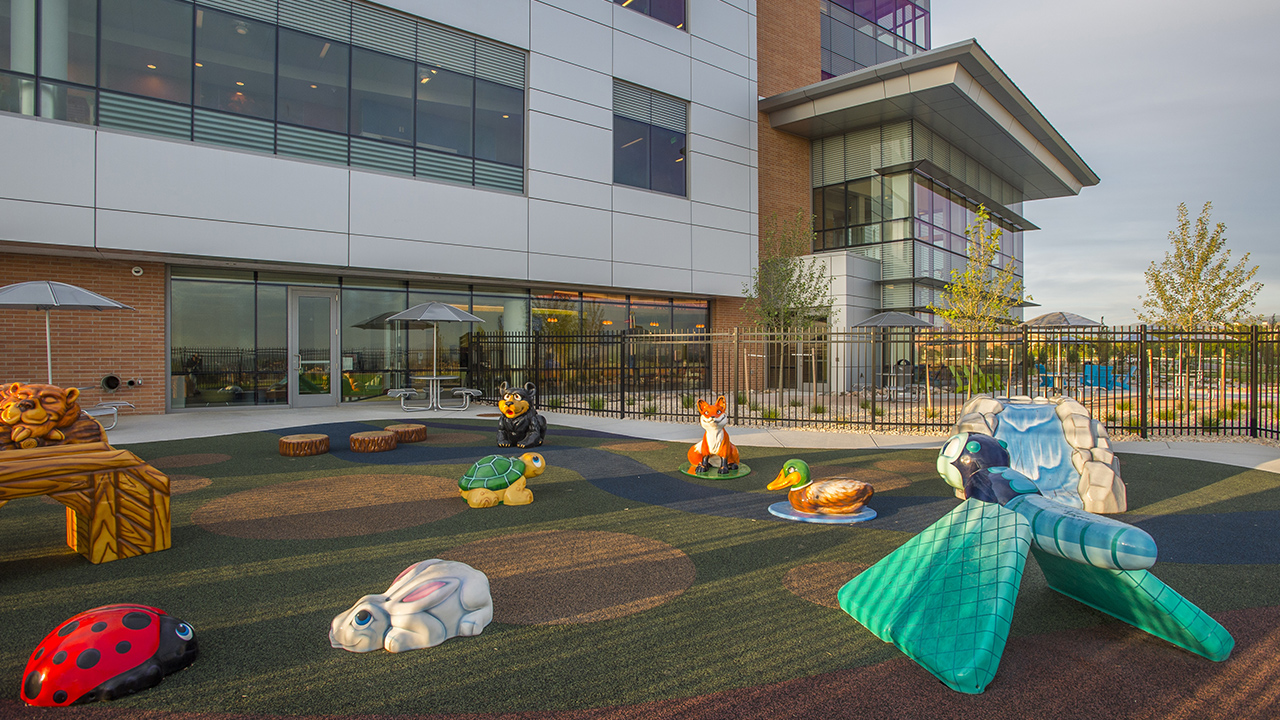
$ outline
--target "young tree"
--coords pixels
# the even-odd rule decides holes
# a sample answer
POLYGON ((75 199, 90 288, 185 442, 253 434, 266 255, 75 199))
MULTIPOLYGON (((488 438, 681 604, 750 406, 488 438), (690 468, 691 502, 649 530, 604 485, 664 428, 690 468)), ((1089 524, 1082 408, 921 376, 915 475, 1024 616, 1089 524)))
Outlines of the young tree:
POLYGON ((811 329, 817 322, 834 319, 832 306, 835 300, 831 292, 831 278, 825 264, 806 258, 813 246, 812 218, 801 210, 792 218, 781 223, 773 215, 761 243, 759 260, 750 282, 742 285, 747 301, 742 307, 755 324, 774 331, 811 329))
POLYGON ((992 268, 993 263, 1000 246, 1003 229, 990 222, 990 213, 980 205, 974 223, 966 229, 968 262, 964 270, 952 270, 950 283, 946 287, 941 298, 941 306, 930 305, 929 309, 946 320, 953 329, 961 331, 993 330, 1016 322, 1010 310, 1023 299, 1023 282, 1015 275, 1016 264, 1012 259, 1002 268, 992 268))
POLYGON ((1256 296, 1263 286, 1261 282, 1251 282, 1260 267, 1248 265, 1249 252, 1231 266, 1231 250, 1226 247, 1225 224, 1220 222, 1210 231, 1211 202, 1206 202, 1192 232, 1185 202, 1178 206, 1177 230, 1169 232, 1171 247, 1160 264, 1152 262, 1145 273, 1147 293, 1139 296, 1144 309, 1135 311, 1142 322, 1178 329, 1192 329, 1200 325, 1248 322, 1254 318, 1251 313, 1256 296))

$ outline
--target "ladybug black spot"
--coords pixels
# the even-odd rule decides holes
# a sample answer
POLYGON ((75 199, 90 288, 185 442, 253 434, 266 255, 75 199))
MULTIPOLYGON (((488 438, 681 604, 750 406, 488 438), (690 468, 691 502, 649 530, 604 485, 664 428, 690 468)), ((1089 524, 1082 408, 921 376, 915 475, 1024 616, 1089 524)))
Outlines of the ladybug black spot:
POLYGON ((32 658, 33 661, 37 661, 43 656, 45 649, 44 647, 39 647, 32 658))
POLYGON ((115 650, 119 654, 125 654, 129 652, 131 648, 131 643, 127 641, 122 641, 116 644, 115 650))
POLYGON ((67 693, 62 690, 58 690, 53 694, 52 698, 55 703, 60 704, 67 700, 67 693))
POLYGON ((103 621, 100 621, 93 624, 90 629, 93 632, 101 632, 106 629, 107 623, 103 621))
POLYGON ((140 630, 147 627, 151 622, 151 618, 148 614, 140 612, 130 612, 123 617, 122 623, 126 628, 134 630, 140 630))
POLYGON ((51 660, 53 664, 57 665, 62 663, 66 659, 67 653, 64 651, 59 651, 52 656, 51 660))
POLYGON ((23 684, 23 695, 29 700, 35 700, 40 692, 42 684, 42 677, 40 671, 32 671, 26 678, 23 684))
POLYGON ((80 653, 76 661, 76 665, 82 669, 89 669, 93 667, 99 662, 101 655, 100 651, 95 648, 89 648, 80 653))
POLYGON ((78 628, 79 624, 79 620, 69 623, 57 631, 57 635, 60 637, 65 637, 78 628))

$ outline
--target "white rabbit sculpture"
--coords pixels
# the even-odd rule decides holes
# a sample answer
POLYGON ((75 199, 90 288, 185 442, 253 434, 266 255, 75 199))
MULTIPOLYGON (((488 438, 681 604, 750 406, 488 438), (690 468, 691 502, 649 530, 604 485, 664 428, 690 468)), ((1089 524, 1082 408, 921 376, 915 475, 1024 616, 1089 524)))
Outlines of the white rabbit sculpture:
POLYGON ((368 652, 383 648, 392 653, 436 646, 453 636, 477 636, 492 619, 493 611, 488 580, 483 573, 463 563, 430 558, 410 566, 400 574, 384 594, 363 596, 353 607, 333 619, 329 635, 331 646, 354 652, 368 652))

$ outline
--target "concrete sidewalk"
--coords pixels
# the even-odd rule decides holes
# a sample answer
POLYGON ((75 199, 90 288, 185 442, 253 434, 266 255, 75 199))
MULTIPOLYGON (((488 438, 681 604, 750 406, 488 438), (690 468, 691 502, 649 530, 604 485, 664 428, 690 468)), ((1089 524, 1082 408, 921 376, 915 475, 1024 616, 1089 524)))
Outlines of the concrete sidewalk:
MULTIPOLYGON (((374 400, 313 409, 213 409, 158 415, 122 415, 116 428, 108 432, 109 441, 117 446, 156 441, 195 438, 327 423, 375 420, 400 420, 496 419, 497 410, 494 406, 474 405, 466 411, 404 412, 396 401, 374 400)), ((846 448, 939 449, 947 436, 944 432, 930 435, 905 435, 748 427, 729 427, 734 444, 744 447, 846 448)), ((1120 453, 1137 453, 1201 460, 1280 473, 1280 449, 1253 443, 1165 441, 1113 441, 1113 448, 1120 453)), ((539 410, 553 427, 558 426, 595 430, 634 438, 694 443, 702 433, 697 424, 610 418, 539 410)))

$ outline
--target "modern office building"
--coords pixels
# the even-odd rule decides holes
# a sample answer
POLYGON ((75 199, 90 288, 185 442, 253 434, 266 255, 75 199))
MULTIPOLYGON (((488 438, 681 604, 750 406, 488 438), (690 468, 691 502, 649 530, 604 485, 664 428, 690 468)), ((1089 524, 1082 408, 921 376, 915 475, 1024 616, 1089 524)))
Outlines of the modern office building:
MULTIPOLYGON (((470 310, 486 323, 440 325, 441 364, 465 367, 470 342, 478 332, 691 331, 727 329, 741 322, 741 294, 757 261, 760 227, 772 218, 812 211, 819 222, 815 259, 829 265, 842 306, 832 323, 844 326, 881 309, 920 310, 963 256, 963 223, 978 202, 992 209, 1008 232, 1004 258, 1021 259, 1022 201, 1074 193, 1098 179, 975 42, 931 50, 928 1, 724 0, 215 0, 0 0, 0 137, 6 138, 8 169, 0 183, 0 254, 8 281, 64 279, 129 304, 135 311, 53 313, 54 381, 90 387, 106 374, 139 381, 125 397, 146 412, 229 405, 329 404, 384 392, 392 377, 432 367, 428 331, 388 323, 387 316, 423 301, 439 300, 470 310)), ((28 311, 0 311, 12 350, 0 360, 0 378, 44 379, 43 315, 28 311)))

